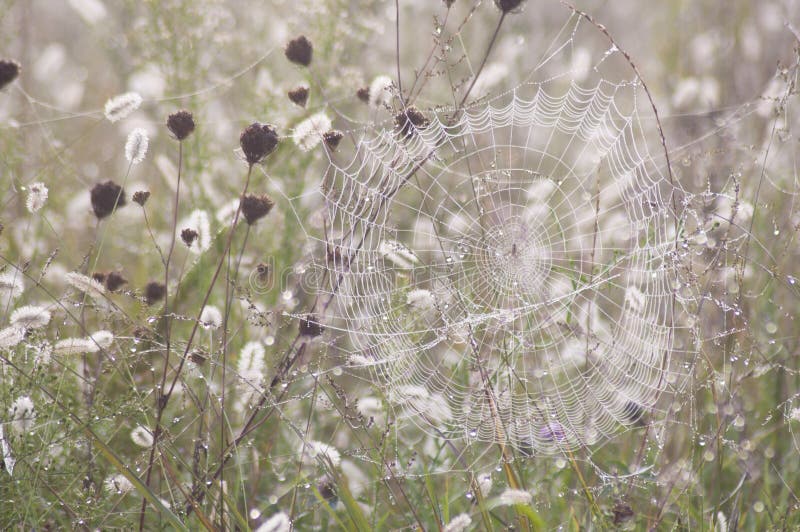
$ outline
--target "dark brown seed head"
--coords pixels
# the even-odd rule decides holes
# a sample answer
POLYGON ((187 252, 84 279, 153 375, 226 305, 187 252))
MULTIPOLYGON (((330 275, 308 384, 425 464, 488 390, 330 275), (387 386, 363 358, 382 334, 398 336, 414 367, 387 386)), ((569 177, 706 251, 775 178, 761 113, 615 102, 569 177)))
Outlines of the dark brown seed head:
POLYGON ((288 96, 290 100, 298 106, 305 107, 308 100, 309 95, 309 91, 308 87, 302 86, 298 86, 288 92, 288 96))
POLYGON ((187 247, 191 247, 191 246, 198 237, 199 235, 197 231, 193 229, 189 228, 184 228, 181 232, 181 238, 184 243, 187 247))
POLYGON ((525 0, 495 0, 495 4, 504 14, 512 11, 518 8, 525 0))
POLYGON ((449 8, 450 7, 455 3, 455 0, 444 0, 445 5, 449 8))
POLYGON ((361 87, 356 91, 356 95, 358 98, 360 100, 364 103, 369 103, 370 95, 369 87, 361 87))
POLYGON ((126 204, 125 191, 119 186, 110 180, 96 185, 91 189, 90 198, 94 213, 98 219, 102 219, 108 216, 114 211, 115 207, 121 207, 126 204))
POLYGON ((96 272, 92 274, 92 278, 96 281, 101 284, 104 284, 106 279, 106 274, 102 272, 96 272))
POLYGON ((410 137, 416 130, 423 129, 428 126, 429 121, 415 106, 411 106, 398 114, 395 118, 396 127, 404 137, 410 137))
POLYGON ((191 361, 199 366, 203 366, 208 358, 201 352, 193 349, 189 356, 191 361))
POLYGON ((247 162, 251 165, 256 164, 273 151, 276 147, 278 143, 278 137, 277 133, 273 127, 267 124, 254 123, 243 130, 240 136, 240 145, 245 155, 247 162))
POLYGON ((303 35, 302 35, 288 42, 285 49, 285 54, 288 60, 296 64, 307 66, 311 63, 313 52, 313 46, 309 39, 303 35))
POLYGON ((323 133, 323 139, 326 145, 330 150, 335 151, 343 137, 343 132, 336 130, 331 130, 323 133))
POLYGON ((169 130, 175 137, 177 140, 181 141, 188 137, 195 129, 195 125, 192 113, 185 110, 181 110, 169 115, 166 123, 169 130))
POLYGON ((256 267, 256 273, 260 282, 266 282, 269 278, 270 272, 270 268, 268 264, 263 263, 259 263, 256 267))
POLYGON ((243 197, 241 201, 241 206, 242 212, 248 224, 251 225, 268 214, 274 205, 274 201, 267 195, 250 195, 248 194, 243 197))
POLYGON ((628 503, 620 499, 616 501, 612 509, 613 515, 613 523, 616 525, 620 525, 625 522, 628 521, 635 516, 635 512, 628 503))
POLYGON ((334 480, 330 476, 326 475, 318 479, 317 488, 322 498, 332 505, 335 505, 337 501, 336 489, 334 480))
POLYGON ((166 288, 164 284, 155 281, 151 281, 146 285, 145 290, 145 299, 148 305, 151 305, 164 298, 166 292, 166 288))
POLYGON ((143 207, 151 195, 149 191, 137 191, 133 194, 132 199, 133 201, 143 207))
POLYGON ((108 290, 112 292, 116 291, 128 282, 120 273, 116 272, 109 272, 106 276, 105 281, 105 285, 108 290))
POLYGON ((314 314, 309 314, 300 319, 299 329, 300 335, 311 337, 316 337, 322 334, 324 327, 318 322, 318 318, 314 314))
POLYGON ((0 90, 12 82, 18 77, 20 70, 20 65, 12 60, 1 59, 0 62, 0 90))

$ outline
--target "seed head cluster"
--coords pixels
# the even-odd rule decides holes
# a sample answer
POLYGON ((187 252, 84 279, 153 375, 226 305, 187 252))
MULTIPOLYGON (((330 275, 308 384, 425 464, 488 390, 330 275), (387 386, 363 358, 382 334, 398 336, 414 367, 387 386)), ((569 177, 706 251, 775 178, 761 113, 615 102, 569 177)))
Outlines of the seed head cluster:
POLYGON ((411 137, 416 130, 425 129, 429 125, 429 121, 415 106, 410 106, 403 111, 396 115, 395 120, 396 127, 403 137, 411 137))
POLYGON ((278 136, 276 130, 270 125, 255 122, 243 130, 240 136, 240 145, 248 163, 252 165, 259 163, 262 159, 271 153, 277 147, 278 141, 278 136))
POLYGON ((285 51, 285 55, 289 61, 298 65, 307 66, 312 62, 313 46, 310 40, 306 36, 302 35, 289 41, 286 46, 285 51))
POLYGON ((295 104, 301 107, 305 107, 308 100, 309 94, 309 88, 304 86, 299 86, 295 88, 288 91, 288 98, 295 104))
POLYGON ((124 206, 126 202, 124 189, 110 180, 103 183, 99 183, 92 188, 90 192, 90 197, 91 203, 94 213, 98 219, 102 219, 110 215, 116 208, 124 206))
POLYGON ((18 77, 20 70, 20 65, 16 62, 12 60, 2 59, 0 62, 0 90, 12 82, 18 77))
POLYGON ((520 7, 525 0, 495 0, 495 5, 505 14, 513 11, 520 7))
POLYGON ((181 141, 187 138, 195 129, 195 124, 192 113, 186 110, 180 110, 169 115, 166 123, 169 130, 177 140, 181 141))
POLYGON ((241 201, 241 206, 242 212, 248 225, 252 225, 269 213, 274 205, 274 201, 267 195, 252 195, 248 194, 243 197, 241 201))
POLYGON ((148 191, 136 191, 131 198, 133 202, 138 204, 143 207, 149 198, 151 193, 148 191))

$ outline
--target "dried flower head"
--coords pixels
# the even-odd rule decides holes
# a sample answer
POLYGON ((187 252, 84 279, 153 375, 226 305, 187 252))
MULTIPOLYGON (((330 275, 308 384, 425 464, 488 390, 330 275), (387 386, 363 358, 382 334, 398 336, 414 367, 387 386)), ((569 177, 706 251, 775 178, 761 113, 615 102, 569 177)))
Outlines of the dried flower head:
POLYGON ((116 291, 128 282, 120 273, 112 271, 106 274, 105 279, 105 285, 108 290, 112 292, 116 291))
POLYGON ((267 195, 248 195, 243 196, 241 203, 242 212, 248 225, 252 225, 257 221, 267 215, 271 210, 274 205, 274 201, 267 195))
POLYGON ((311 63, 313 52, 313 47, 311 41, 306 36, 302 35, 288 42, 285 49, 285 54, 288 60, 296 64, 307 66, 311 63))
POLYGON ((321 335, 324 330, 324 326, 320 323, 315 315, 309 314, 300 319, 299 330, 301 335, 311 337, 316 337, 321 335))
POLYGON ((288 92, 288 97, 292 102, 301 107, 305 107, 307 103, 309 95, 309 88, 304 86, 299 86, 289 91, 288 92))
POLYGON ((150 281, 145 287, 145 299, 147 304, 151 305, 164 298, 166 294, 166 287, 164 284, 154 281, 150 281))
POLYGON ((18 308, 11 314, 10 321, 11 325, 24 329, 36 329, 41 328, 47 325, 51 319, 51 315, 49 311, 43 307, 31 305, 18 308))
POLYGON ((116 122, 126 117, 136 110, 142 104, 142 97, 137 93, 133 92, 129 92, 113 97, 106 102, 104 112, 107 119, 111 122, 116 122))
POLYGON ((336 487, 335 482, 329 475, 325 475, 319 479, 317 483, 317 488, 323 499, 327 501, 330 505, 335 506, 338 499, 336 492, 336 487))
POLYGON ((495 5, 505 14, 510 12, 518 8, 526 0, 495 0, 495 5))
POLYGON ((455 0, 444 0, 445 5, 449 8, 455 3, 455 0))
POLYGON ((369 87, 362 87, 356 90, 356 94, 357 98, 364 103, 369 103, 370 99, 370 91, 369 87))
POLYGON ((429 125, 429 121, 415 106, 410 106, 395 116, 396 127, 404 137, 410 137, 416 130, 420 130, 425 128, 429 125))
POLYGON ((98 219, 102 219, 110 215, 116 208, 124 206, 126 202, 124 189, 110 180, 103 183, 98 183, 91 189, 90 196, 94 213, 98 219))
POLYGON ((619 498, 615 503, 612 509, 613 515, 613 523, 616 525, 620 525, 628 521, 636 515, 630 505, 623 500, 619 498))
POLYGON ((293 134, 293 139, 296 145, 303 151, 308 151, 314 148, 322 139, 325 132, 330 130, 332 125, 330 118, 325 113, 321 112, 313 115, 299 123, 295 128, 293 134))
POLYGON ((143 207, 151 195, 149 191, 137 191, 133 194, 132 199, 133 201, 143 207))
POLYGON ((32 183, 28 188, 28 194, 26 202, 26 207, 31 214, 39 211, 43 207, 47 200, 49 195, 49 190, 42 182, 32 183))
POLYGON ((181 232, 181 238, 184 243, 187 247, 191 247, 191 246, 195 241, 199 235, 197 231, 191 228, 184 228, 181 232))
POLYGON ((177 140, 181 141, 187 138, 195 129, 195 124, 192 113, 186 110, 180 110, 169 115, 166 123, 169 130, 177 140))
POLYGON ((7 85, 12 82, 18 77, 20 70, 20 65, 16 62, 12 60, 2 59, 0 62, 0 89, 3 89, 7 85))
POLYGON ((146 131, 141 128, 136 128, 131 131, 127 139, 125 147, 125 155, 127 160, 132 164, 139 164, 144 160, 149 146, 149 139, 146 131))
POLYGON ((242 131, 240 138, 240 145, 245 155, 247 162, 251 165, 256 164, 273 151, 276 147, 278 143, 278 137, 277 133, 273 127, 267 124, 253 123, 242 131))
POLYGON ((326 145, 331 151, 335 151, 343 137, 343 133, 338 130, 329 130, 323 134, 323 139, 326 145))

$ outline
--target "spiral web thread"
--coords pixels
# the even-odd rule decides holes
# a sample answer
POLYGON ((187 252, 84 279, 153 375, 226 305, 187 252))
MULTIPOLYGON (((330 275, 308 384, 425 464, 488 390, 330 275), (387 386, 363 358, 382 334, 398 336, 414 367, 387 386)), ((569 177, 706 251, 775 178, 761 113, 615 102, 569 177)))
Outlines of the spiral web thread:
POLYGON ((362 372, 384 391, 402 430, 421 430, 454 438, 511 443, 523 453, 555 451, 596 444, 623 427, 640 426, 645 413, 657 410, 660 396, 682 378, 671 362, 673 343, 675 222, 669 180, 650 155, 636 103, 642 87, 635 82, 615 84, 601 80, 589 88, 575 83, 526 84, 486 104, 470 108, 455 120, 445 112, 409 132, 385 129, 360 141, 351 162, 341 165, 331 162, 321 188, 326 209, 324 250, 316 263, 324 272, 321 290, 332 301, 324 320, 341 335, 336 343, 352 372, 362 372))

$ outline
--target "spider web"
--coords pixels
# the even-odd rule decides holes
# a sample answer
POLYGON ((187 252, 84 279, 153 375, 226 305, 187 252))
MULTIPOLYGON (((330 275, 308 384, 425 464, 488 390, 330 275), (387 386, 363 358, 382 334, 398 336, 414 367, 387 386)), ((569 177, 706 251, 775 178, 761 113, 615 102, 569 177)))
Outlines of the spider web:
POLYGON ((619 54, 613 47, 596 60, 596 78, 579 82, 564 74, 539 82, 526 82, 513 90, 465 110, 449 109, 431 114, 429 122, 406 130, 385 125, 375 132, 363 131, 349 160, 331 159, 319 192, 325 210, 324 233, 315 262, 328 326, 341 333, 334 346, 349 370, 378 386, 394 410, 399 431, 420 429, 447 438, 510 444, 523 454, 557 452, 597 444, 624 428, 641 427, 646 413, 658 411, 659 400, 684 380, 686 368, 673 363, 677 270, 675 266, 676 216, 669 174, 647 148, 661 141, 654 121, 642 120, 642 108, 650 109, 638 79, 610 82, 599 70, 619 54))

